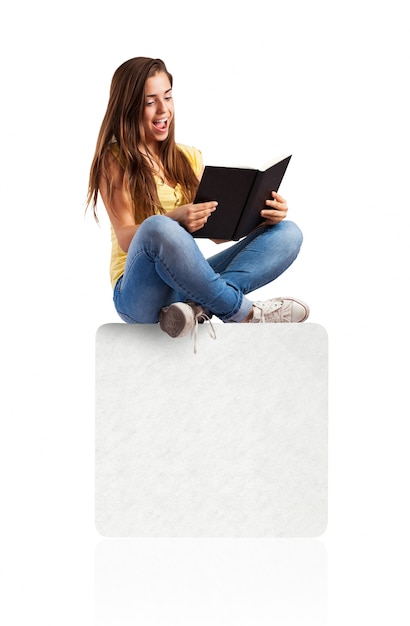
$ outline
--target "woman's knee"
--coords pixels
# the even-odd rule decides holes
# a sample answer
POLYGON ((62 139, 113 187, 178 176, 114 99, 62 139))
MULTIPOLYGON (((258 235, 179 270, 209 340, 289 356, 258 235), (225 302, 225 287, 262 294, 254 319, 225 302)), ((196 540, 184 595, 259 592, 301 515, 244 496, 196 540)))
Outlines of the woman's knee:
POLYGON ((185 230, 174 220, 164 215, 153 215, 144 220, 136 232, 133 242, 137 249, 141 248, 148 250, 154 250, 165 247, 179 245, 180 239, 183 234, 187 234, 185 230))
POLYGON ((303 242, 303 234, 301 230, 297 224, 288 220, 284 220, 277 225, 281 231, 283 236, 287 241, 289 246, 298 251, 300 249, 303 242))
POLYGON ((145 219, 137 231, 132 243, 134 251, 144 250, 147 254, 161 255, 167 258, 167 255, 173 255, 179 250, 186 249, 191 242, 192 238, 186 230, 176 221, 164 215, 154 215, 145 219))
POLYGON ((165 233, 168 235, 180 228, 179 224, 174 220, 170 218, 165 215, 152 215, 144 220, 140 226, 137 232, 142 236, 146 236, 147 237, 152 236, 156 237, 160 236, 165 233))

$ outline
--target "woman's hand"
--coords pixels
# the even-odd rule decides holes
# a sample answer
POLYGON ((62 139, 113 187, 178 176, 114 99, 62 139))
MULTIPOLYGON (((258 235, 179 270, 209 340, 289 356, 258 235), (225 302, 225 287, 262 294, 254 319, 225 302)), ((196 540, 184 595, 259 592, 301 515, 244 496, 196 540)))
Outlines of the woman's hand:
POLYGON ((286 200, 277 193, 272 191, 273 200, 266 200, 265 205, 270 208, 261 210, 261 215, 265 220, 264 225, 272 225, 280 223, 284 218, 285 220, 287 214, 288 208, 286 200))
POLYGON ((166 215, 179 222, 188 232, 192 233, 203 227, 206 223, 209 217, 216 209, 218 203, 214 201, 209 202, 183 205, 167 213, 166 215))

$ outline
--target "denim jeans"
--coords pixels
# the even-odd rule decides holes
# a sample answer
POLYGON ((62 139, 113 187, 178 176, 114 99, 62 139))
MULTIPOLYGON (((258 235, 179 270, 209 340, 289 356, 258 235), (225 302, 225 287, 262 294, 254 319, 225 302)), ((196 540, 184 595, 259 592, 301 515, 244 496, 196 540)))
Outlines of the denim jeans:
POLYGON ((124 273, 117 282, 114 289, 114 305, 121 319, 128 323, 157 323, 162 307, 178 301, 189 301, 200 305, 211 315, 215 315, 224 322, 242 322, 251 311, 252 301, 245 296, 256 289, 271 282, 286 270, 297 257, 302 241, 302 234, 297 225, 290 221, 285 220, 274 226, 261 227, 243 239, 206 260, 194 238, 175 220, 163 215, 155 215, 146 219, 136 232, 129 247, 124 273))

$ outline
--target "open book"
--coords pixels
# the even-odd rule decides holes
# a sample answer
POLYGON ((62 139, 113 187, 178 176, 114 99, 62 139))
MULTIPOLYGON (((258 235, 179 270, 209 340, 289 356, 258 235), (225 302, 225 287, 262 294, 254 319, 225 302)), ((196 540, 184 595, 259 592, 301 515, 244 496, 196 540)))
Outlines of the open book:
POLYGON ((236 167, 206 166, 194 201, 196 203, 211 201, 218 201, 216 211, 212 213, 204 227, 193 233, 193 237, 232 240, 239 240, 260 225, 264 221, 259 212, 266 207, 265 200, 272 199, 271 191, 277 192, 291 158, 290 155, 281 158, 263 170, 236 167))

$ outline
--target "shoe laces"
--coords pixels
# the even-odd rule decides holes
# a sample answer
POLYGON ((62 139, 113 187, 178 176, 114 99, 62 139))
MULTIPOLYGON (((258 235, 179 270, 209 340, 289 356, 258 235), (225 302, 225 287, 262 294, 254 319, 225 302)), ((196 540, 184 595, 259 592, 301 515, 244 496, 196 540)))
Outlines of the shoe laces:
POLYGON ((210 316, 208 315, 201 309, 196 313, 194 308, 194 325, 191 331, 191 338, 193 338, 194 344, 194 354, 198 353, 197 352, 197 343, 198 325, 201 323, 208 322, 207 326, 208 326, 209 333, 212 339, 216 340, 216 332, 212 323, 210 316))
POLYGON ((265 316, 269 316, 280 321, 281 321, 282 317, 282 312, 283 300, 278 298, 273 301, 257 301, 253 302, 253 306, 257 309, 257 314, 254 313, 254 317, 255 321, 265 322, 265 316))

